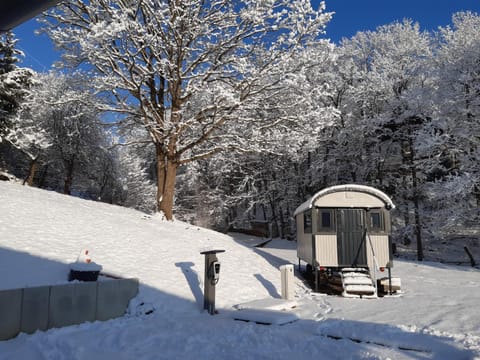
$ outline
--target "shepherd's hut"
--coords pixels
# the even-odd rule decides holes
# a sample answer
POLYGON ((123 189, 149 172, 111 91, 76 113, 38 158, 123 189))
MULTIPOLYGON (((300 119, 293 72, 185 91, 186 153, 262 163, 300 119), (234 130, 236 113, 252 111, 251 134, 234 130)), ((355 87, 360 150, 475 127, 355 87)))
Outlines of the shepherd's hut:
POLYGON ((391 269, 393 265, 392 259, 391 226, 390 211, 395 207, 392 201, 383 191, 367 186, 351 184, 330 187, 319 191, 296 209, 295 213, 297 233, 297 254, 300 266, 302 260, 306 265, 306 270, 314 275, 316 290, 321 285, 326 283, 329 287, 335 287, 342 292, 344 296, 376 297, 378 293, 377 286, 382 284, 387 287, 389 292, 399 289, 399 279, 395 279, 395 284, 392 284, 391 269), (377 282, 377 271, 381 272, 387 270, 388 276, 381 284, 377 282))

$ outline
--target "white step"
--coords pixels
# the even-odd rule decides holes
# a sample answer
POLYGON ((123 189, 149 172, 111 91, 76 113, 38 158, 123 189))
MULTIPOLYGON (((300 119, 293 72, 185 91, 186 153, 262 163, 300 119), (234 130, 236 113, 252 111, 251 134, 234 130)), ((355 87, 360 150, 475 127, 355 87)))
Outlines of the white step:
POLYGON ((349 294, 360 294, 371 295, 375 294, 375 287, 371 285, 345 285, 344 288, 345 292, 349 294))
POLYGON ((344 277, 343 282, 344 285, 372 285, 372 280, 368 277, 353 277, 347 276, 349 277, 344 277))
POLYGON ((375 298, 377 295, 375 284, 373 282, 367 269, 359 268, 346 268, 342 270, 341 276, 342 274, 343 296, 346 297, 358 297, 375 298))
POLYGON ((364 268, 344 268, 343 267, 342 272, 346 272, 363 273, 368 273, 368 270, 364 268))
POLYGON ((344 278, 348 277, 365 278, 370 278, 369 274, 363 273, 349 272, 345 272, 347 273, 342 273, 342 275, 344 278))

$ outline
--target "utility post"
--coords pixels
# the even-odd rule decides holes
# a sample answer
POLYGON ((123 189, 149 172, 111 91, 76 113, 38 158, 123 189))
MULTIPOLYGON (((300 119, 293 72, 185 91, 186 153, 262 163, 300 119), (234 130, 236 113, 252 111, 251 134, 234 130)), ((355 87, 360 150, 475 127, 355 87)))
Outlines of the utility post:
POLYGON ((204 309, 208 310, 209 314, 213 315, 217 313, 215 309, 215 287, 219 280, 220 270, 220 262, 215 254, 225 252, 225 250, 209 250, 201 252, 202 255, 205 255, 205 261, 204 284, 204 309))

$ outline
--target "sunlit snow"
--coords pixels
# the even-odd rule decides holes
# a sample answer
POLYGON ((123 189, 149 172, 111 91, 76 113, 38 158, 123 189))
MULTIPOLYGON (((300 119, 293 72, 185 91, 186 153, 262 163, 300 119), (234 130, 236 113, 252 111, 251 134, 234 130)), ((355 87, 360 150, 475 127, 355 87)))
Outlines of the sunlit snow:
POLYGON ((21 334, 12 340, 0 342, 0 359, 103 359, 359 359, 465 359, 480 358, 480 314, 477 310, 480 298, 478 269, 396 260, 393 274, 401 278, 404 294, 399 297, 372 299, 352 299, 313 293, 296 273, 295 300, 297 307, 289 311, 300 320, 283 325, 265 325, 234 320, 237 305, 249 301, 280 297, 281 290, 279 266, 289 262, 296 263, 295 242, 275 240, 263 248, 253 248, 244 236, 225 235, 177 221, 169 222, 129 209, 70 197, 9 182, 0 182, 0 289, 67 282, 69 266, 83 249, 88 249, 91 259, 102 266, 105 273, 140 278, 140 292, 123 318, 102 322, 89 323, 27 335, 21 334), (206 248, 220 248, 226 251, 218 255, 222 268, 216 294, 218 315, 212 316, 202 310, 204 258, 199 252, 206 248), (146 309, 154 309, 153 313, 146 315, 146 309))

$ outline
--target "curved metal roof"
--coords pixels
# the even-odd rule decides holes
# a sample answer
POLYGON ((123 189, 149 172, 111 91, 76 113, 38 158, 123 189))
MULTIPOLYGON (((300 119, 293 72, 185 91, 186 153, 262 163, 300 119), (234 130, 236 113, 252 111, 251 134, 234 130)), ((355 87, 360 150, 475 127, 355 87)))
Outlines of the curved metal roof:
POLYGON ((295 210, 294 215, 295 216, 304 211, 311 208, 317 199, 331 193, 348 191, 365 193, 374 196, 379 199, 384 203, 387 208, 391 209, 396 208, 389 196, 377 189, 369 186, 352 184, 347 184, 345 185, 339 185, 326 188, 320 191, 315 194, 309 199, 303 203, 295 210))

